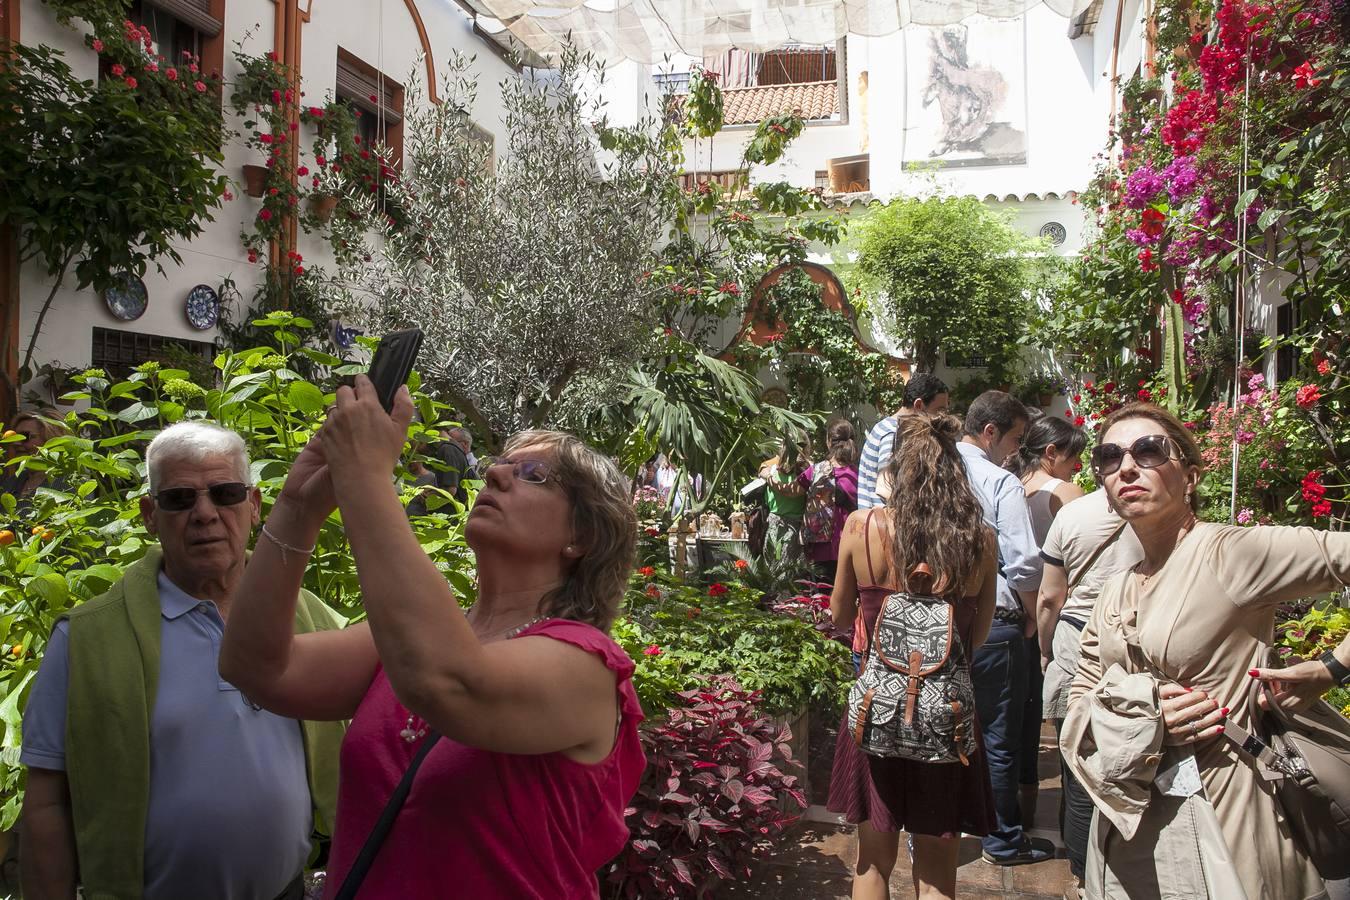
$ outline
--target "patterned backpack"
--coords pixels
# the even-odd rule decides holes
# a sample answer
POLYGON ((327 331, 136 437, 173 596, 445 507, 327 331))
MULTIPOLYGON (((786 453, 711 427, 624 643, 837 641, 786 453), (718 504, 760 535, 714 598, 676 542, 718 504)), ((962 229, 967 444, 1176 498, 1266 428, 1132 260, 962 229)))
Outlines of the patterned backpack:
POLYGON ((834 536, 836 520, 835 496, 837 483, 833 463, 827 459, 816 464, 813 470, 811 485, 807 492, 805 511, 802 526, 802 543, 807 544, 830 542, 834 536))
MULTIPOLYGON (((887 597, 875 624, 865 667, 848 694, 848 724, 856 745, 869 755, 901 758, 924 762, 969 764, 969 756, 975 751, 975 699, 967 652, 955 627, 955 605, 942 598, 920 593, 898 592, 887 597)), ((920 564, 911 575, 911 581, 932 576, 926 565, 920 564)))

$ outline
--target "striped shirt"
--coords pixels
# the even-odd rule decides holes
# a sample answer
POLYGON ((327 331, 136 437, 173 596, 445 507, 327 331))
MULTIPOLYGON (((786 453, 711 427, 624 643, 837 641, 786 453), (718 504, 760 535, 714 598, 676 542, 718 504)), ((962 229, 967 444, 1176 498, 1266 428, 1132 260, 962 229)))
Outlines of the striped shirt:
POLYGON ((892 415, 882 419, 871 429, 865 442, 858 470, 858 508, 863 509, 884 505, 885 500, 876 493, 878 474, 893 453, 894 437, 898 429, 899 421, 897 416, 892 415))

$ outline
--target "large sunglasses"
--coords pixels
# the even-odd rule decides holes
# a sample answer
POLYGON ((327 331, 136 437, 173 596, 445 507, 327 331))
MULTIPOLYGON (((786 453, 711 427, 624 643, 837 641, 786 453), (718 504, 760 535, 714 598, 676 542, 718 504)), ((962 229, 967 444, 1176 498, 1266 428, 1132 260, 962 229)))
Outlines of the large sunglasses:
POLYGON ((487 458, 479 460, 476 471, 479 478, 486 480, 491 469, 498 466, 511 466, 514 479, 529 484, 544 485, 551 481, 555 481, 561 484, 561 479, 549 463, 541 460, 527 459, 515 460, 504 457, 500 458, 487 458))
POLYGON ((1174 441, 1166 435, 1148 435, 1137 439, 1129 448, 1114 444, 1101 444, 1093 448, 1091 456, 1092 467, 1100 478, 1117 472, 1123 463, 1126 454, 1132 456, 1137 466, 1148 469, 1161 467, 1171 460, 1180 457, 1173 454, 1174 441))
POLYGON ((214 506, 223 507, 236 505, 244 501, 249 495, 249 485, 239 482, 214 483, 203 489, 187 487, 178 487, 166 488, 152 495, 161 510, 172 512, 186 511, 194 507, 200 494, 207 493, 214 506))

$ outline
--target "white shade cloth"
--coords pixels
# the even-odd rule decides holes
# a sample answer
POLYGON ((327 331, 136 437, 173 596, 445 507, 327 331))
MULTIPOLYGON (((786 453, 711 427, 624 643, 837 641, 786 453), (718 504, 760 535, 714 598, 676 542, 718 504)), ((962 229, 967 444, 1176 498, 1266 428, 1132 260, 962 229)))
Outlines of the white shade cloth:
POLYGON ((651 64, 681 53, 701 59, 733 48, 762 52, 791 44, 828 45, 845 35, 880 36, 896 32, 909 24, 946 25, 977 14, 997 18, 1013 18, 1041 2, 1065 17, 1079 16, 1093 0, 544 0, 468 0, 478 14, 499 20, 523 45, 545 57, 553 57, 569 34, 575 44, 607 61, 629 59, 651 64))

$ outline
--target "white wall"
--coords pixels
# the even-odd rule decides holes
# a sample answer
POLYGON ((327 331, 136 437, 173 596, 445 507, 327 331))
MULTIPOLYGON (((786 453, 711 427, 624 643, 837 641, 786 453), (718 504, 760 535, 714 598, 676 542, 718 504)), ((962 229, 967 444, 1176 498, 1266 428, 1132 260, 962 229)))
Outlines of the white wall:
MULTIPOLYGON (((163 276, 152 269, 145 276, 150 301, 145 315, 127 323, 113 317, 98 294, 65 288, 57 297, 39 336, 34 368, 46 362, 82 367, 90 361, 92 327, 96 326, 201 341, 214 340, 217 330, 197 331, 188 324, 183 306, 186 295, 195 284, 206 283, 218 289, 225 276, 234 279, 248 304, 264 267, 249 264, 239 240, 240 230, 252 224, 260 204, 235 186, 233 200, 225 203, 195 240, 178 245, 182 266, 165 259, 163 276)), ((426 69, 418 59, 423 50, 412 17, 403 2, 372 4, 318 0, 310 4, 312 20, 302 26, 302 84, 306 101, 319 105, 333 90, 339 46, 406 85, 411 72, 424 82, 426 69)), ((472 115, 477 124, 495 133, 498 152, 505 144, 500 82, 517 75, 472 32, 470 21, 451 0, 422 0, 418 3, 439 75, 456 50, 477 56, 473 68, 479 75, 479 93, 472 115)), ((275 4, 269 0, 227 0, 225 20, 226 47, 223 77, 228 81, 238 73, 232 55, 235 42, 252 30, 243 51, 259 56, 274 48, 275 4)), ((97 78, 97 56, 83 45, 83 33, 58 25, 42 0, 23 0, 21 19, 23 43, 44 43, 62 50, 77 76, 97 78)), ((51 283, 42 269, 30 263, 20 273, 21 322, 20 351, 25 348, 51 283)), ((242 180, 241 165, 262 160, 237 138, 226 147, 224 173, 232 179, 242 180)), ((323 237, 301 232, 297 244, 307 266, 332 266, 323 237)), ((302 163, 314 168, 307 151, 314 133, 301 125, 302 163)), ((227 110, 227 123, 240 127, 227 110)))
MULTIPOLYGON (((815 172, 825 170, 829 159, 869 153, 871 193, 881 199, 929 191, 935 183, 946 192, 995 198, 990 205, 1014 210, 1017 224, 1031 235, 1047 222, 1056 221, 1065 226, 1068 240, 1057 252, 1073 255, 1082 246, 1086 215, 1069 197, 1088 185, 1107 140, 1111 90, 1109 75, 1115 8, 1110 2, 1094 32, 1072 40, 1068 38, 1069 21, 1041 5, 1027 12, 1028 154, 1024 165, 950 168, 932 175, 901 170, 905 84, 905 40, 902 34, 873 38, 849 35, 844 59, 848 91, 847 116, 843 123, 809 123, 778 164, 753 170, 753 181, 785 180, 803 188, 815 185, 815 172), (864 98, 861 77, 868 76, 864 98)), ((753 126, 727 127, 710 140, 686 141, 687 170, 705 171, 735 170, 753 126)), ((1126 0, 1120 70, 1125 76, 1137 66, 1143 50, 1139 0, 1126 0)), ((650 84, 650 79, 637 69, 627 70, 610 85, 610 96, 627 95, 634 81, 650 84)))

